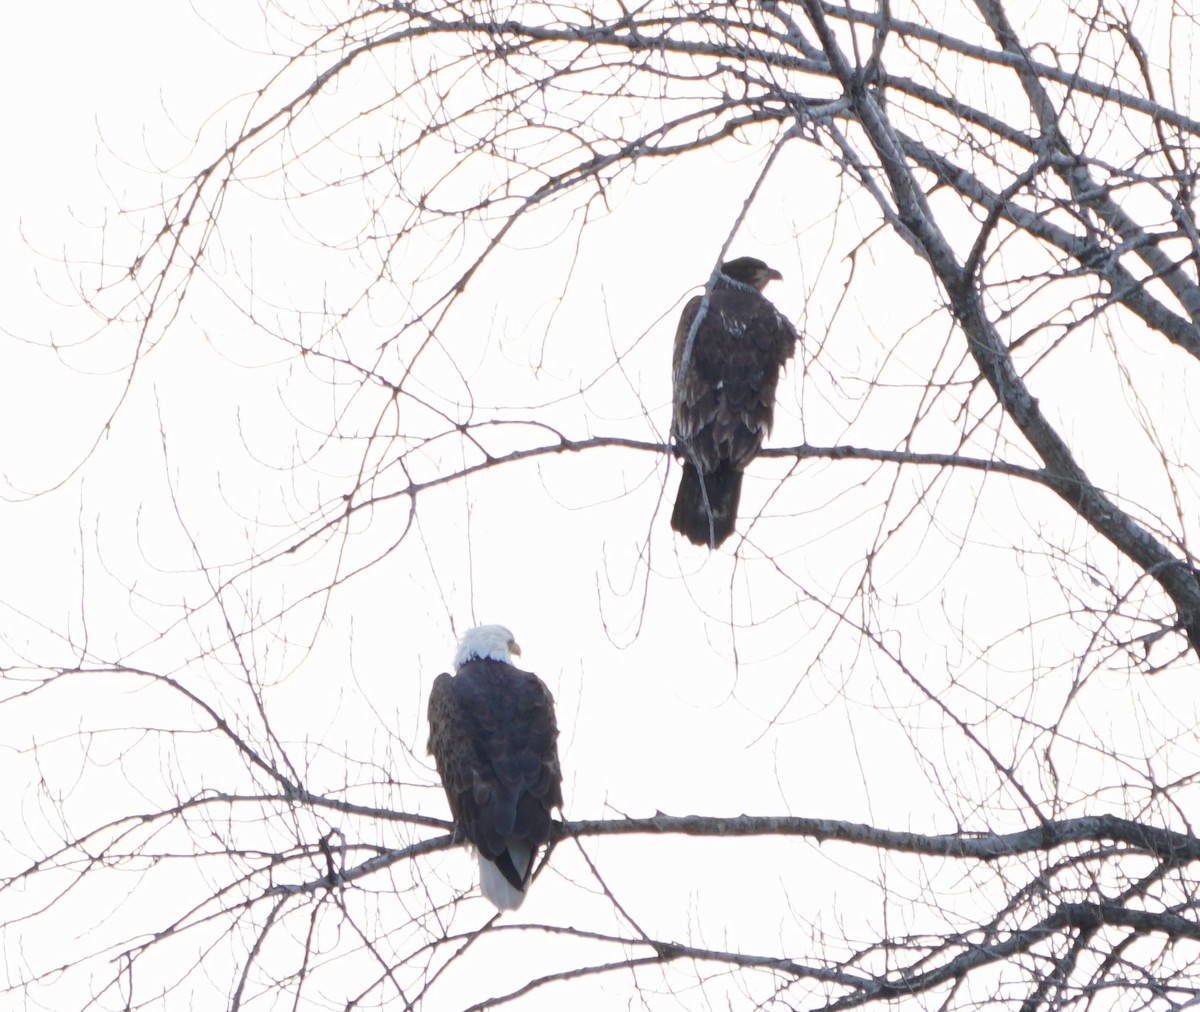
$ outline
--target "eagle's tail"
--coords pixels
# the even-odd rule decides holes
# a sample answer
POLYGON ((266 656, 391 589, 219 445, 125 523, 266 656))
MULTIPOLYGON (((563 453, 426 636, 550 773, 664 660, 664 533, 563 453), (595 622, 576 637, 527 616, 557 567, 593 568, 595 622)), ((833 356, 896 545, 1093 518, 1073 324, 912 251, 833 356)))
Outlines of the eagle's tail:
POLYGON ((521 841, 511 841, 505 851, 495 860, 490 860, 480 853, 479 858, 481 893, 499 909, 504 910, 518 909, 525 897, 525 887, 529 880, 534 853, 530 847, 521 841))
POLYGON ((684 459, 682 476, 671 519, 672 528, 686 537, 694 544, 717 548, 733 533, 740 496, 743 472, 728 462, 722 462, 715 471, 703 476, 703 488, 699 473, 690 461, 684 459))

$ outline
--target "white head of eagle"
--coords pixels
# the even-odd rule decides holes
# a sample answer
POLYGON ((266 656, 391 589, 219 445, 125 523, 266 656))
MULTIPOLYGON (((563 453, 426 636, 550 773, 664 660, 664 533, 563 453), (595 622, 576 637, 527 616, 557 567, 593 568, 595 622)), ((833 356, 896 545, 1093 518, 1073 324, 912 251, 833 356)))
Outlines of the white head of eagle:
POLYGON ((467 839, 478 852, 482 893, 499 909, 515 909, 523 901, 539 849, 550 840, 551 811, 562 806, 561 773, 557 751, 558 734, 552 695, 538 676, 512 666, 511 657, 521 654, 512 633, 502 625, 483 625, 467 631, 458 642, 454 660, 455 674, 442 673, 435 679, 429 698, 429 750, 436 762, 458 834, 467 839))
POLYGON ((717 548, 734 530, 744 469, 757 454, 772 424, 776 387, 783 364, 792 357, 798 336, 794 327, 761 293, 770 281, 783 278, 780 273, 754 257, 742 257, 723 263, 707 295, 695 295, 685 306, 676 331, 673 359, 673 440, 683 471, 670 526, 698 545, 717 548))

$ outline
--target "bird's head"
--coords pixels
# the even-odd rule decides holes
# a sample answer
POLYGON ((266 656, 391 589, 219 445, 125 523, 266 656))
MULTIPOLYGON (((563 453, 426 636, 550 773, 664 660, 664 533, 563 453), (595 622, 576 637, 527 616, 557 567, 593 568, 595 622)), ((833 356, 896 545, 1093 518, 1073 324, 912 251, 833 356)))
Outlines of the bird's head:
POLYGON ((732 280, 751 287, 761 292, 771 280, 782 280, 782 274, 757 258, 751 257, 741 257, 721 264, 721 273, 732 280))
POLYGON ((509 664, 514 656, 520 656, 520 649, 511 631, 503 625, 491 624, 475 627, 469 630, 459 639, 454 660, 455 669, 473 659, 494 660, 509 664))

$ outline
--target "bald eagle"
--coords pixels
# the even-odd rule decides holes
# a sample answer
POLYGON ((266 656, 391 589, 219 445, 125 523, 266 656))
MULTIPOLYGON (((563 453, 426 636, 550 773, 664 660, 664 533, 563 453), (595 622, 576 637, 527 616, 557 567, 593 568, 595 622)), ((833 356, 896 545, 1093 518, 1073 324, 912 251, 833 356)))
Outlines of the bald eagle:
POLYGON ((674 345, 674 405, 673 436, 676 455, 681 458, 683 471, 670 526, 696 544, 716 548, 734 531, 744 469, 757 454, 772 424, 776 389, 781 367, 792 357, 798 336, 794 327, 761 293, 769 281, 783 278, 781 274, 756 258, 742 257, 723 263, 707 296, 697 295, 687 302, 678 325, 674 345), (686 363, 684 357, 694 330, 686 363))
POLYGON ((510 630, 501 625, 483 625, 467 631, 458 642, 454 663, 456 674, 441 673, 435 680, 428 701, 429 751, 433 756, 449 802, 457 833, 471 842, 478 853, 482 893, 500 910, 516 909, 524 898, 538 851, 550 836, 550 811, 562 806, 561 775, 557 749, 558 732, 551 692, 536 675, 516 668, 510 658, 521 653, 510 630))

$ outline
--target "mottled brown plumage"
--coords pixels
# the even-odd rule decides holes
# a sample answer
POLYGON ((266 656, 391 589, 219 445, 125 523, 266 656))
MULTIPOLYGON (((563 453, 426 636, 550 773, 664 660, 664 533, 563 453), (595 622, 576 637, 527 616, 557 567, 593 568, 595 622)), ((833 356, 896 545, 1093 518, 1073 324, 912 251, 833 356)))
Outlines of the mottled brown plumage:
POLYGON ((680 367, 689 336, 705 299, 698 295, 687 302, 677 328, 673 359, 675 391, 674 440, 683 471, 670 525, 697 545, 719 546, 734 530, 744 468, 757 455, 772 424, 777 383, 782 366, 792 357, 798 336, 794 326, 760 293, 769 281, 783 277, 760 260, 746 256, 723 264, 698 323, 686 371, 681 378, 680 367))
POLYGON ((557 728, 551 693, 537 676, 509 664, 510 651, 520 654, 510 632, 502 626, 483 626, 469 631, 460 642, 454 676, 444 672, 435 679, 429 698, 430 753, 434 756, 458 832, 473 844, 479 853, 482 891, 498 907, 511 910, 522 902, 539 848, 550 838, 551 810, 562 806, 561 775, 557 751, 557 728))

